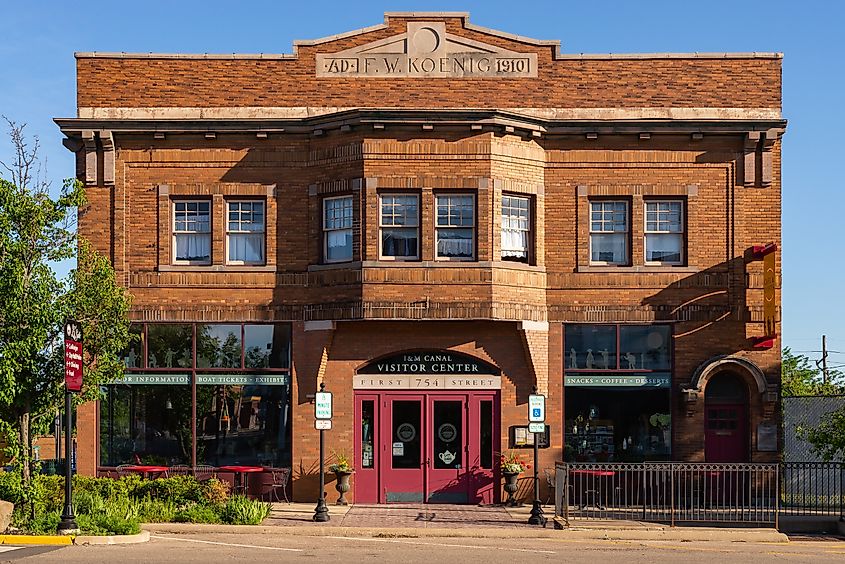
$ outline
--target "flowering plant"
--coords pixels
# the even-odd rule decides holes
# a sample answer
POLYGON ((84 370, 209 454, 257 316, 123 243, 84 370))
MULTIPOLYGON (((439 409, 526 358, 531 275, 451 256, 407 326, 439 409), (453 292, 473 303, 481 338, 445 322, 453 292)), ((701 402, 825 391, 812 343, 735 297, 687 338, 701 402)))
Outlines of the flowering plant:
POLYGON ((335 462, 329 466, 329 471, 337 473, 352 473, 354 470, 348 456, 345 452, 341 451, 339 452, 334 452, 335 462))
POLYGON ((506 473, 520 473, 525 471, 530 466, 527 464, 522 462, 517 454, 510 450, 501 454, 500 463, 501 470, 506 473))

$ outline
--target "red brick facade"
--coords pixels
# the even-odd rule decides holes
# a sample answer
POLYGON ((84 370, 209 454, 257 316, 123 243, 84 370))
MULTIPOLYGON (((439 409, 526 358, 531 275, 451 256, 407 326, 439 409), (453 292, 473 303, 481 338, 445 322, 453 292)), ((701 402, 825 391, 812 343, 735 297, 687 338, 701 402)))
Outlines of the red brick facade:
MULTIPOLYGON (((316 446, 311 398, 321 378, 335 395, 334 429, 328 434, 329 447, 353 451, 352 374, 369 359, 410 349, 455 350, 486 360, 502 370, 501 407, 502 447, 508 445, 508 426, 526 423, 527 397, 536 384, 548 397, 551 448, 542 450, 541 467, 552 467, 563 453, 565 323, 671 323, 674 329, 671 396, 673 460, 704 460, 704 400, 709 360, 720 357, 749 387, 749 461, 770 461, 778 454, 757 450, 756 426, 775 419, 780 375, 779 339, 768 349, 754 348, 754 337, 763 337, 763 262, 752 257, 752 246, 781 241, 781 58, 776 54, 597 56, 560 56, 555 45, 477 28, 456 14, 386 16, 386 25, 296 46, 295 55, 262 57, 77 54, 78 118, 57 120, 78 158, 78 173, 87 185, 89 202, 80 215, 80 233, 112 259, 119 279, 133 295, 132 318, 137 321, 291 321, 293 325, 293 487, 296 500, 314 500, 316 446), (400 34, 414 21, 443 21, 451 35, 503 49, 537 54, 536 78, 317 77, 315 55, 355 48, 400 34), (235 195, 266 200, 266 265, 229 267, 224 261, 224 202, 235 195), (212 201, 212 260, 209 266, 178 266, 171 263, 171 201, 181 196, 203 196, 212 201), (420 196, 420 258, 409 262, 379 260, 379 194, 408 193, 420 196), (445 262, 435 259, 436 194, 466 192, 475 196, 475 261, 445 262), (684 261, 680 266, 645 265, 643 203, 658 198, 680 199, 685 205, 684 261), (630 203, 629 265, 599 266, 590 263, 590 201, 615 197, 630 203), (325 265, 322 240, 322 200, 333 195, 353 195, 353 261, 325 265), (532 203, 531 257, 527 265, 501 260, 501 195, 529 195, 532 203)), ((79 412, 79 462, 82 472, 94 473, 97 456, 97 408, 85 405, 79 412)), ((780 303, 778 256, 776 303, 780 303)))

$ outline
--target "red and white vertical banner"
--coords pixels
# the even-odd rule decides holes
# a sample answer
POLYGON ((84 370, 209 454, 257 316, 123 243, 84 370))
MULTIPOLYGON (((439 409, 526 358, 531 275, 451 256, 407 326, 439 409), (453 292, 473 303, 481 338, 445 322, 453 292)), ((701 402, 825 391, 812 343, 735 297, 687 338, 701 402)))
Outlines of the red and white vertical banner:
POLYGON ((69 320, 65 322, 64 331, 65 371, 65 381, 67 390, 73 392, 81 392, 83 376, 83 360, 82 356, 83 352, 82 325, 77 321, 69 320))

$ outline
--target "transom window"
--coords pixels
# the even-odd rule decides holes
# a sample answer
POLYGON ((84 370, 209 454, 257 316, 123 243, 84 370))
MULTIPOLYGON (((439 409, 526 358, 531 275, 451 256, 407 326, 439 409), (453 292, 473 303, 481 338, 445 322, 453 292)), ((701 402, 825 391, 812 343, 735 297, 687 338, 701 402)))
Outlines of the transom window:
POLYGON ((173 232, 173 264, 211 264, 211 231, 210 216, 211 202, 207 200, 196 200, 192 201, 182 200, 173 202, 174 217, 173 232))
POLYGON ((438 195, 436 199, 437 206, 436 229, 436 255, 438 259, 459 260, 470 260, 474 259, 475 205, 474 195, 464 194, 452 194, 450 195, 438 195))
POLYGON ((528 262, 531 240, 530 225, 531 221, 530 214, 530 198, 522 197, 503 195, 502 200, 501 241, 502 259, 515 261, 528 262))
POLYGON ((615 201, 590 201, 590 248, 591 264, 609 264, 624 265, 629 263, 628 243, 629 235, 628 202, 623 200, 615 201))
POLYGON ((419 244, 418 195, 408 195, 385 194, 380 197, 381 203, 380 212, 381 248, 381 259, 415 259, 419 257, 419 244))
POLYGON ((265 260, 265 209, 263 201, 230 201, 226 203, 228 208, 227 229, 227 260, 229 264, 263 264, 265 260))
POLYGON ((669 201, 645 201, 645 263, 674 264, 681 264, 683 260, 683 238, 684 234, 683 219, 683 202, 679 200, 669 201))
POLYGON ((323 199, 323 230, 324 258, 325 262, 341 262, 353 260, 352 245, 353 203, 352 196, 343 196, 323 199))

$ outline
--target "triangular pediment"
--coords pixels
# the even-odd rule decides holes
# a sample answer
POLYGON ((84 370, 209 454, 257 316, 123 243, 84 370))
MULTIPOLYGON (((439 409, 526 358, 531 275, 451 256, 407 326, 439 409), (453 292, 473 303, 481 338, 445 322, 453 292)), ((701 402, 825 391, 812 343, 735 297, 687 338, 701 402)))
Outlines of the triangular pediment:
POLYGON ((356 77, 379 78, 414 77, 454 78, 467 77, 508 78, 537 77, 537 54, 513 51, 446 32, 445 22, 412 21, 407 23, 407 32, 333 53, 316 53, 316 73, 318 77, 356 77))

